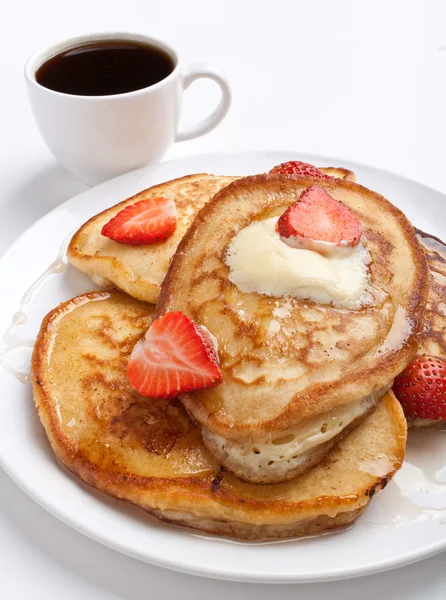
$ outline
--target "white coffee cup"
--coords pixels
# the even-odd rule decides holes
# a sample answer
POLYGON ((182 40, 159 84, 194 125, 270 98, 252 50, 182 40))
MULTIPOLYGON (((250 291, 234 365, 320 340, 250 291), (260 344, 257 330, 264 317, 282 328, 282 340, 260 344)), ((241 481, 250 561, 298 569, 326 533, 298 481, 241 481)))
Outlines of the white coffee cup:
POLYGON ((183 141, 203 135, 217 126, 227 113, 230 105, 230 90, 227 80, 216 67, 203 63, 182 67, 176 52, 163 42, 144 35, 115 32, 86 35, 69 39, 39 51, 28 60, 25 67, 26 84, 32 108, 39 130, 47 145, 57 160, 69 171, 88 184, 93 185, 126 172, 160 160, 175 141, 183 141), (161 48, 173 59, 174 69, 166 78, 149 87, 127 93, 102 96, 82 96, 57 92, 40 85, 36 80, 36 73, 40 66, 50 58, 74 46, 95 41, 112 39, 137 41, 161 48), (188 129, 178 130, 183 94, 192 82, 201 78, 208 78, 220 85, 221 95, 219 103, 212 113, 188 129))

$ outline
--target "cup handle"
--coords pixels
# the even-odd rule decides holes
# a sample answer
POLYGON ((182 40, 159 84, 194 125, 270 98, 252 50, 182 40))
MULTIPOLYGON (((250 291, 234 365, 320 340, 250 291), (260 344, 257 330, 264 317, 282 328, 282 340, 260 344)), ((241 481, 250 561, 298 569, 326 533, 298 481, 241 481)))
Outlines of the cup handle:
POLYGON ((202 78, 206 78, 210 79, 218 84, 221 90, 221 98, 216 108, 206 117, 195 124, 184 130, 177 132, 175 142, 184 141, 198 137, 208 132, 216 127, 226 115, 229 109, 231 101, 231 94, 229 85, 226 79, 220 71, 215 66, 205 63, 197 63, 183 67, 182 76, 182 84, 184 91, 196 80, 202 78))

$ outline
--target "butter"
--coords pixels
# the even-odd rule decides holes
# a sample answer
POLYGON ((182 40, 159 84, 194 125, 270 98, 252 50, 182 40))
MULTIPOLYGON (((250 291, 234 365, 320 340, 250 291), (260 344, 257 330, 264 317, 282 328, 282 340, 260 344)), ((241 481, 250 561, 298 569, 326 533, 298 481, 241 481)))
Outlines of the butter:
POLYGON ((346 255, 324 256, 317 252, 308 249, 294 248, 283 242, 275 229, 278 218, 274 217, 261 221, 254 222, 238 232, 228 245, 225 260, 230 271, 229 278, 241 291, 268 295, 274 297, 289 296, 312 301, 319 304, 329 304, 345 308, 358 308, 371 302, 372 297, 368 267, 370 256, 368 250, 361 242, 346 255))
POLYGON ((342 240, 339 245, 331 242, 327 242, 320 240, 311 240, 298 235, 293 235, 289 237, 280 236, 280 238, 283 242, 296 249, 304 249, 313 251, 327 257, 336 257, 345 258, 351 255, 355 251, 355 246, 351 246, 347 241, 342 240))

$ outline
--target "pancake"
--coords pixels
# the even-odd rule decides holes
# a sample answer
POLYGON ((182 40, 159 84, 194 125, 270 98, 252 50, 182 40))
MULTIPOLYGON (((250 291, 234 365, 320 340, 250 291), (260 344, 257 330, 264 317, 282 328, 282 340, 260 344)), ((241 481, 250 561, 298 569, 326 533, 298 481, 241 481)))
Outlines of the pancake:
POLYGON ((198 210, 221 189, 236 179, 232 177, 219 177, 203 174, 197 174, 184 177, 154 186, 137 194, 98 214, 85 223, 74 235, 68 248, 67 255, 71 264, 85 273, 98 285, 104 287, 118 287, 137 299, 156 304, 162 282, 169 266, 171 258, 198 210), (131 246, 119 243, 101 235, 102 227, 125 207, 145 199, 157 196, 168 196, 175 200, 178 218, 176 230, 173 235, 159 243, 147 245, 131 246))
MULTIPOLYGON (((204 441, 220 463, 243 479, 254 482, 271 483, 297 476, 321 460, 331 448, 330 442, 347 427, 354 427, 366 416, 417 351, 421 336, 428 288, 428 274, 425 256, 411 225, 402 213, 381 196, 353 182, 342 180, 317 180, 261 175, 238 180, 222 190, 201 210, 179 246, 163 285, 155 316, 159 317, 170 311, 181 311, 211 332, 217 340, 224 381, 216 387, 179 396, 188 412, 201 426, 204 441), (373 300, 370 305, 349 309, 288 297, 275 297, 242 290, 230 280, 230 271, 226 263, 228 248, 238 233, 261 220, 279 216, 312 183, 322 186, 335 198, 344 202, 361 221, 365 248, 371 258, 369 269, 373 300)), ((262 261, 253 254, 247 264, 250 268, 262 261)), ((264 246, 260 243, 251 247, 260 254, 264 246)))
POLYGON ((338 167, 323 167, 325 168, 318 167, 320 171, 324 172, 326 174, 336 178, 344 179, 355 182, 357 180, 353 171, 344 168, 338 167))
MULTIPOLYGON (((201 174, 187 176, 151 187, 93 217, 74 234, 68 249, 68 258, 71 264, 87 274, 99 287, 118 287, 137 299, 156 304, 161 285, 178 244, 192 222, 199 209, 220 190, 238 178, 201 174), (102 227, 121 210, 127 206, 154 196, 167 196, 174 199, 177 208, 178 220, 176 230, 172 236, 162 242, 148 245, 130 246, 116 242, 101 235, 102 227)), ((330 167, 322 170, 335 177, 354 179, 354 172, 345 169, 330 167)))
MULTIPOLYGON (((430 273, 430 282, 424 327, 419 350, 417 354, 421 355, 425 354, 435 356, 446 360, 446 244, 436 237, 416 229, 417 236, 425 251, 430 273)), ((437 428, 446 429, 446 422, 441 420, 420 419, 408 417, 409 428, 437 428)))
POLYGON ((401 466, 405 453, 406 424, 399 404, 391 393, 385 395, 374 412, 335 448, 324 462, 296 480, 272 486, 247 484, 223 470, 202 442, 199 429, 189 418, 179 401, 153 400, 141 397, 129 386, 126 375, 127 360, 134 343, 144 334, 153 312, 153 308, 122 293, 111 291, 85 294, 60 305, 44 319, 34 350, 32 383, 37 410, 55 454, 65 466, 87 483, 119 499, 130 501, 162 519, 214 533, 252 540, 268 538, 277 539, 318 533, 351 523, 362 513, 375 493, 382 488, 401 466))

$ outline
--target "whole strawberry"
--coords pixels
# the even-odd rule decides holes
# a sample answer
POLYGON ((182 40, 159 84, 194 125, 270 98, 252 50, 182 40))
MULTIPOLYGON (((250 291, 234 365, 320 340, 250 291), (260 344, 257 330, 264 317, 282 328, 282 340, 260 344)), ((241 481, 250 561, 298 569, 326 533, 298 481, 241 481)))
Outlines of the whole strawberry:
POLYGON ((406 416, 410 419, 425 419, 435 421, 446 421, 446 361, 437 357, 423 355, 415 358, 402 373, 395 378, 393 390, 403 409, 406 416))
POLYGON ((330 175, 328 175, 319 170, 318 168, 310 164, 304 162, 298 161, 290 161, 274 167, 270 172, 272 174, 280 174, 288 176, 308 176, 316 178, 325 179, 335 179, 330 175))

